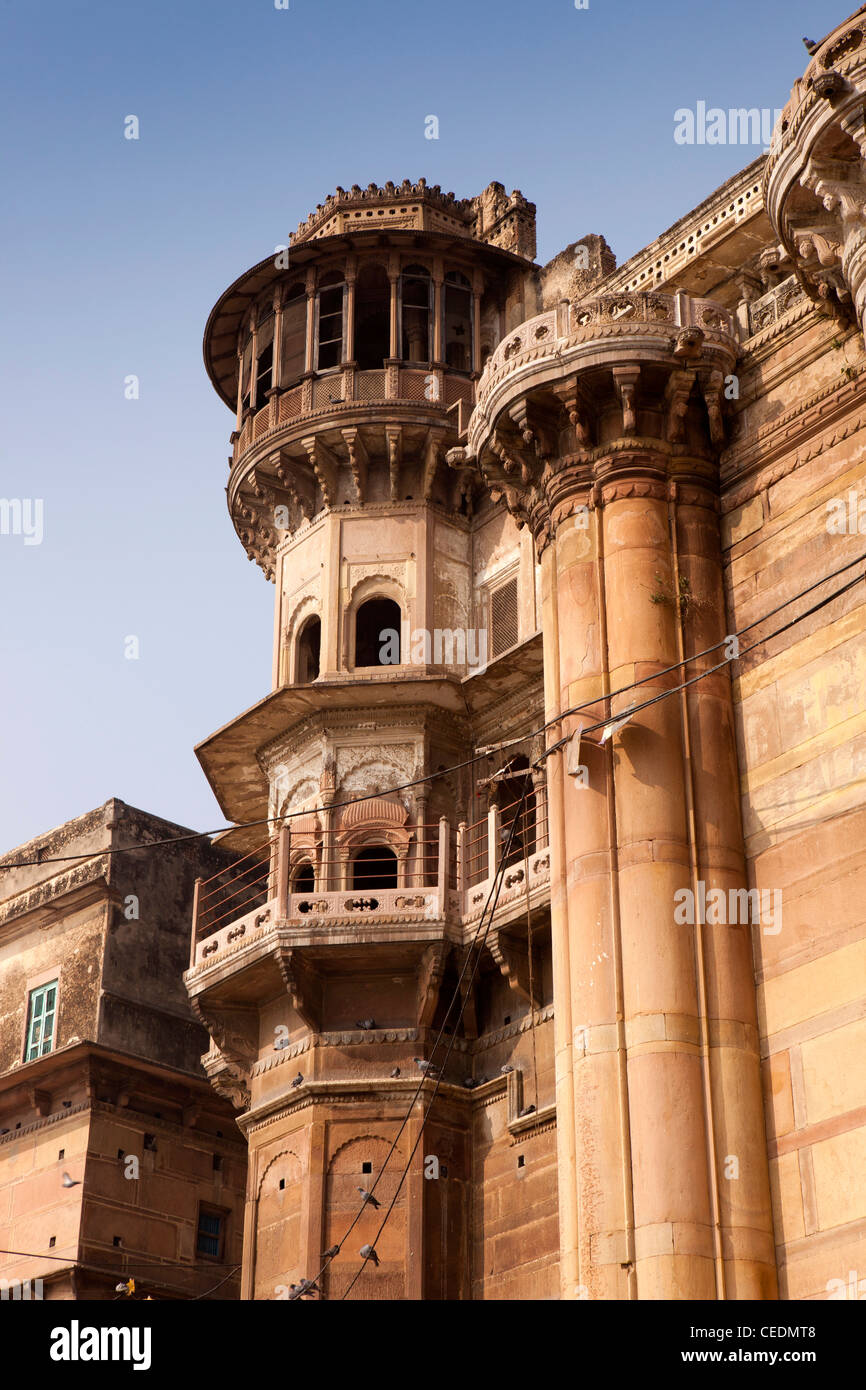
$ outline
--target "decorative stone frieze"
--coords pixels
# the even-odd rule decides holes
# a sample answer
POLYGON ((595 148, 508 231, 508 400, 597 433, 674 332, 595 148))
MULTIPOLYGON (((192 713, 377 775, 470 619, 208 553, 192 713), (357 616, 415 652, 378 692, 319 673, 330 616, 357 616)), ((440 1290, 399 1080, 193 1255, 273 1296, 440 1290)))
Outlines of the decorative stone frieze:
POLYGON ((794 262, 797 277, 808 295, 833 316, 855 320, 863 332, 866 303, 866 177, 863 162, 866 151, 866 19, 860 11, 835 29, 817 48, 802 78, 797 81, 773 136, 763 175, 764 198, 771 223, 794 262))

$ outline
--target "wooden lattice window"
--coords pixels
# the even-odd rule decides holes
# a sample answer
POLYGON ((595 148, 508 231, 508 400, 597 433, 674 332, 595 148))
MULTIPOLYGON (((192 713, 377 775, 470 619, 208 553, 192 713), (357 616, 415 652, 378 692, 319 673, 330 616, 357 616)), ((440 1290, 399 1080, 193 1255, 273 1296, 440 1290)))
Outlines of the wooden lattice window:
POLYGON ((516 576, 489 593, 489 634, 491 655, 495 658, 518 643, 519 636, 518 625, 518 606, 517 579, 516 576))

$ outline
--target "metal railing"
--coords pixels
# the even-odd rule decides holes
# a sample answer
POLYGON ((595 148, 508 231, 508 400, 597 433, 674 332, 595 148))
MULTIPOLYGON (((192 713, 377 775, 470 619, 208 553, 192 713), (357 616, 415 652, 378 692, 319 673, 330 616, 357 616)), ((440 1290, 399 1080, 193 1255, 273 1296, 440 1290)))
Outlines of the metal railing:
POLYGON ((191 964, 195 962, 196 950, 202 939, 212 935, 252 910, 263 906, 272 894, 274 878, 274 853, 278 837, 272 837, 233 863, 206 880, 196 879, 194 895, 191 964))
MULTIPOLYGON (((405 827, 411 833, 392 847, 379 838, 374 844, 340 843, 325 834, 312 845, 305 835, 293 842, 290 825, 206 881, 196 881, 193 916, 190 968, 270 924, 324 924, 330 919, 355 921, 380 914, 425 920, 470 914, 469 894, 496 874, 508 844, 506 864, 518 868, 547 846, 546 797, 533 797, 528 804, 515 801, 501 808, 496 806, 474 823, 453 827, 447 819, 405 827)), ((533 885, 544 882, 533 859, 533 885)))

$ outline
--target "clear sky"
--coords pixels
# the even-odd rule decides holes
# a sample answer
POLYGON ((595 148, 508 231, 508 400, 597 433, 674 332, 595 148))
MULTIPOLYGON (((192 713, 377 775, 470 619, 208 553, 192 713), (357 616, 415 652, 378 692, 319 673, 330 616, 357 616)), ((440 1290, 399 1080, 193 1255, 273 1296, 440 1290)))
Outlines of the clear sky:
POLYGON ((196 828, 215 828, 223 821, 192 750, 195 743, 269 692, 273 589, 245 555, 224 507, 232 415, 214 394, 201 363, 201 337, 209 310, 226 285, 279 244, 334 187, 424 177, 463 198, 497 179, 537 203, 541 262, 587 231, 604 234, 621 263, 761 152, 757 146, 678 146, 672 137, 677 108, 782 107, 808 60, 800 36, 820 39, 857 6, 854 0, 591 0, 587 10, 563 0, 295 0, 283 11, 268 0, 5 0, 0 5, 0 107, 3 129, 0 499, 43 501, 42 544, 1 533, 2 659, 0 682, 0 852, 114 797, 196 828), (140 140, 123 138, 127 115, 140 119, 140 140), (139 377, 140 399, 124 399, 124 379, 139 377), (439 118, 439 140, 424 138, 428 115, 439 118), (127 637, 139 639, 139 659, 126 659, 127 637))

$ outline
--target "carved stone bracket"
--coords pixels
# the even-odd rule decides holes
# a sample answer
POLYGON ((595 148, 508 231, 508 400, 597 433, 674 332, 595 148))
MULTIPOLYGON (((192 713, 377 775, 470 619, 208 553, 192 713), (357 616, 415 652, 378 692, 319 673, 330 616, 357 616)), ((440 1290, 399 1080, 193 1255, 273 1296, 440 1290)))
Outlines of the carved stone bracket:
POLYGON ((622 408, 622 427, 624 436, 631 436, 635 434, 637 423, 635 405, 635 395, 640 376, 640 366, 635 366, 614 367, 613 372, 614 385, 619 396, 622 408))
POLYGON ((302 439, 301 443, 306 452, 321 490, 324 502, 327 507, 335 506, 337 501, 337 481, 339 464, 337 458, 318 436, 307 436, 302 439))
POLYGON ((417 1025, 419 1029, 430 1027, 434 1018, 447 957, 447 947, 445 942, 436 942, 427 947, 422 956, 419 968, 416 1001, 417 1025))
POLYGON ((278 948, 274 955, 292 1005, 305 1024, 314 1031, 319 1031, 320 1025, 322 998, 322 984, 318 973, 303 956, 302 952, 296 949, 278 948))
POLYGON ((529 982, 529 965, 527 952, 501 932, 490 934, 487 943, 493 958, 511 988, 521 995, 533 1007, 539 1006, 541 1001, 538 989, 538 979, 533 979, 534 995, 530 993, 529 982))
POLYGON ((341 433, 347 449, 350 468, 353 480, 355 492, 355 500, 361 505, 365 500, 369 459, 365 443, 359 429, 355 428, 343 428, 341 433))
POLYGON ((386 441, 389 469, 390 497, 392 501, 397 501, 399 497, 400 474, 402 459, 402 428, 398 426, 386 426, 386 441))
POLYGON ((685 419, 692 389, 697 375, 696 370, 683 370, 672 371, 667 382, 665 394, 666 416, 665 429, 668 442, 677 443, 683 439, 685 428, 685 419))

